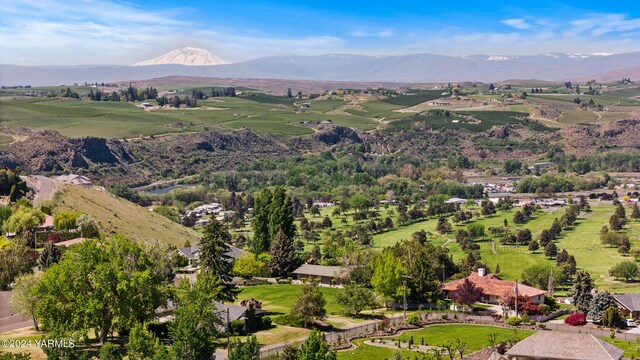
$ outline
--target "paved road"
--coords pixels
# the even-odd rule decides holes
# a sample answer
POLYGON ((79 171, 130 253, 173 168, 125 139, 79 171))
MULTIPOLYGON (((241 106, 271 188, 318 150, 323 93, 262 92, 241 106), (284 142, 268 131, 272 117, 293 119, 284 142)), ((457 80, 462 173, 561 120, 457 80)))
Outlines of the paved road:
POLYGON ((24 319, 22 316, 15 314, 8 304, 11 292, 7 291, 0 291, 0 333, 2 333, 27 327, 33 326, 33 321, 29 319, 24 319))
POLYGON ((32 176, 21 176, 22 180, 26 181, 28 186, 36 191, 36 195, 33 201, 34 205, 37 205, 43 201, 46 200, 52 199, 55 194, 57 190, 56 181, 48 177, 37 175, 32 176))

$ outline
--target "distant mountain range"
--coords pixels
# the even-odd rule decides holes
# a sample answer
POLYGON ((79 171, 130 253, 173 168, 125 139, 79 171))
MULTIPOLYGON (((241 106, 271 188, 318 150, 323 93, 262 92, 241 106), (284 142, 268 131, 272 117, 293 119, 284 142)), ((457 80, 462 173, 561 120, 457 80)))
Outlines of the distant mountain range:
MULTIPOLYGON (((97 82, 110 82, 147 79, 174 75, 187 76, 229 78, 322 80, 375 82, 380 81, 418 83, 475 81, 488 82, 497 82, 508 79, 534 79, 550 81, 562 81, 594 78, 601 82, 615 80, 624 77, 637 78, 640 61, 640 52, 617 54, 571 54, 555 53, 527 56, 477 55, 459 57, 427 54, 391 56, 371 56, 338 54, 315 56, 287 56, 265 57, 239 63, 203 66, 191 65, 161 64, 130 66, 89 65, 75 66, 34 66, 0 65, 0 85, 30 85, 34 86, 97 82)), ((170 61, 168 54, 152 61, 170 61)), ((183 53, 172 58, 187 60, 187 56, 183 53)), ((194 63, 202 54, 191 57, 194 63)))
POLYGON ((212 66, 216 65, 229 64, 229 62, 206 50, 200 48, 186 47, 180 50, 174 50, 156 58, 136 63, 134 66, 161 65, 168 64, 176 64, 188 66, 212 66))

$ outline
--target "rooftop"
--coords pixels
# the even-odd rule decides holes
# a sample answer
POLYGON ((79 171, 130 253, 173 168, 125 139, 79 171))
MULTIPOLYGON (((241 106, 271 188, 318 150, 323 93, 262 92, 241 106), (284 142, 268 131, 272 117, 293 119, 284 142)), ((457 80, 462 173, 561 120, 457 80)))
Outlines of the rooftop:
MULTIPOLYGON (((467 279, 477 286, 483 289, 483 293, 487 295, 494 295, 500 297, 514 295, 515 282, 501 279, 494 274, 489 274, 484 276, 480 276, 475 272, 465 278, 459 279, 448 283, 443 286, 443 290, 454 291, 467 279)), ((522 284, 518 284, 518 293, 523 296, 532 297, 547 293, 547 291, 522 284)))
POLYGON ((615 300, 630 311, 640 311, 640 294, 614 294, 613 296, 615 300))
POLYGON ((617 360, 621 359, 624 351, 590 334, 569 333, 546 331, 540 331, 535 334, 519 342, 505 353, 510 356, 521 356, 529 358, 551 359, 564 360, 587 360, 591 359, 606 360, 617 360))
POLYGON ((307 275, 319 276, 334 277, 338 277, 346 273, 347 269, 343 267, 337 266, 327 266, 307 264, 304 264, 293 272, 294 274, 307 275))

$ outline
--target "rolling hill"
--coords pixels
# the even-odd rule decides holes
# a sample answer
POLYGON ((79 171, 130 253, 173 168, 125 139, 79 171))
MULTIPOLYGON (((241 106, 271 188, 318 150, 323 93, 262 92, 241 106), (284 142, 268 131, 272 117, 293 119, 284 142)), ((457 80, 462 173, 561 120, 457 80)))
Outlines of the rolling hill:
POLYGON ((135 241, 150 243, 156 242, 180 247, 187 241, 193 244, 200 242, 200 235, 192 229, 185 227, 147 209, 115 196, 106 191, 95 188, 86 188, 78 186, 65 186, 55 199, 58 208, 77 211, 91 215, 97 220, 101 231, 106 234, 118 234, 135 241))

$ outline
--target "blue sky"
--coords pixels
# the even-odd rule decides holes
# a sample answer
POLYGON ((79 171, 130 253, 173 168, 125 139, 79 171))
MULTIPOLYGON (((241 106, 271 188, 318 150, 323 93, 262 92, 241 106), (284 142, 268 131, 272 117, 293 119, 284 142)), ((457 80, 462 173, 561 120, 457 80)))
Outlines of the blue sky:
POLYGON ((559 3, 555 1, 422 1, 418 2, 400 1, 195 1, 165 0, 143 1, 93 0, 22 0, 4 2, 0 20, 0 34, 6 41, 0 43, 0 63, 31 65, 56 64, 128 64, 158 56, 171 50, 191 46, 205 48, 232 62, 244 61, 264 56, 285 55, 316 55, 332 53, 375 55, 393 55, 417 53, 430 53, 450 55, 521 55, 554 52, 581 53, 612 53, 640 51, 640 5, 635 1, 574 1, 559 3))

